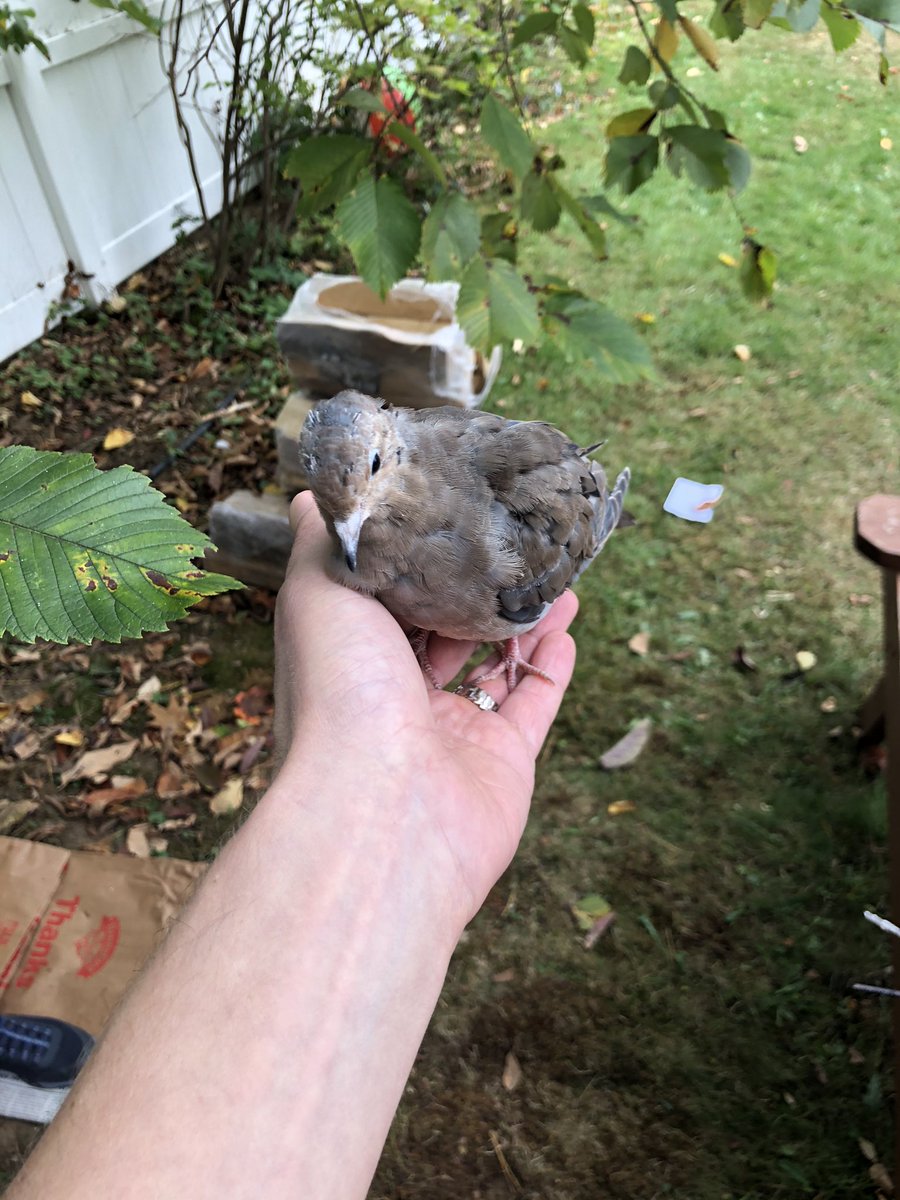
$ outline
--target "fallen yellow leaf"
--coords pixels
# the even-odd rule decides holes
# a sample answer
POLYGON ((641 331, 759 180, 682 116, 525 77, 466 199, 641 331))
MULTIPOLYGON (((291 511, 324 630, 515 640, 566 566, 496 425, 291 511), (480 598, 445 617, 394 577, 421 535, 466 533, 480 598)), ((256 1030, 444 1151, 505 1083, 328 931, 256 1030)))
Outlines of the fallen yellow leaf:
POLYGON ((84 734, 80 729, 63 730, 57 734, 54 739, 56 744, 73 747, 78 747, 82 745, 84 741, 84 734))
POLYGON ((175 499, 174 503, 179 512, 184 513, 188 511, 191 507, 190 503, 186 498, 178 496, 175 499))
POLYGON ((889 136, 881 138, 879 143, 881 148, 886 151, 890 151, 893 145, 892 140, 889 136))
POLYGON ((721 251, 718 255, 718 261, 725 266, 732 268, 736 268, 738 264, 737 260, 731 255, 721 251))
POLYGON ((642 323, 650 325, 656 322, 656 318, 654 314, 647 312, 639 312, 635 314, 635 318, 642 323))
POLYGON ((36 408, 42 406, 42 401, 32 391, 24 391, 20 397, 20 403, 23 408, 36 408))
POLYGON ((796 653, 795 657, 798 667, 801 672, 806 672, 814 668, 817 663, 817 657, 812 651, 802 650, 796 653))
POLYGON ((615 816, 634 811, 636 808, 635 802, 628 800, 612 801, 607 807, 608 814, 615 816))
POLYGON ((103 442, 103 449, 107 451, 114 450, 125 446, 134 440, 135 434, 123 428, 117 427, 110 430, 106 435, 103 442))
POLYGON ((734 345, 733 351, 734 355, 743 363, 748 362, 752 356, 752 353, 748 345, 743 344, 734 345))

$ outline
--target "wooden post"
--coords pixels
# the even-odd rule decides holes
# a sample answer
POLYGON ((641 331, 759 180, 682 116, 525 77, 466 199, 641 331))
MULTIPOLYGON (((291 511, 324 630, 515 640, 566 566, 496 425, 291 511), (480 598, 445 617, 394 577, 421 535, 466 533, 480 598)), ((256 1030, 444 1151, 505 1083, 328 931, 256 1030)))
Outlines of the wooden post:
MULTIPOLYGON (((884 672, 882 691, 886 755, 886 785, 888 812, 889 893, 890 919, 900 926, 900 597, 900 496, 875 495, 861 502, 856 510, 855 541, 857 550, 881 567, 883 584, 884 672)), ((900 1162, 900 997, 891 1000, 894 1052, 894 1095, 895 1161, 900 1162)), ((900 988, 900 938, 892 936, 892 988, 900 988)))

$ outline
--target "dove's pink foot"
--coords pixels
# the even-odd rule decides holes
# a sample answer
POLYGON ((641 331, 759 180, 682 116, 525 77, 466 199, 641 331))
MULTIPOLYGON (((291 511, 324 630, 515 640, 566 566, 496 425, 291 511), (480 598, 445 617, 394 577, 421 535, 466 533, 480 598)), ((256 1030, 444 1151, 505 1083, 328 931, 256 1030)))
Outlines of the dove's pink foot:
POLYGON ((534 675, 553 685, 555 682, 550 675, 523 659, 520 653, 518 637, 513 637, 503 642, 494 643, 501 658, 496 666, 473 681, 476 686, 505 674, 510 692, 514 689, 518 681, 519 673, 534 675))
POLYGON ((423 672, 436 690, 443 690, 437 678, 430 660, 427 649, 430 631, 414 627, 407 635, 418 662, 423 672))

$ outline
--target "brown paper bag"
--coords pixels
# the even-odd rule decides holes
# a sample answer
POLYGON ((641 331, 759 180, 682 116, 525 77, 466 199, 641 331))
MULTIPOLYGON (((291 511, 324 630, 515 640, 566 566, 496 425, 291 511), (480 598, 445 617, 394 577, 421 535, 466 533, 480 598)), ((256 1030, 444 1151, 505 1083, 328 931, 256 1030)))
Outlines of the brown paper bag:
POLYGON ((205 864, 70 851, 8 837, 0 837, 0 1012, 56 1017, 74 1023, 96 1036, 102 1030, 118 1000, 136 976, 205 869, 205 864))

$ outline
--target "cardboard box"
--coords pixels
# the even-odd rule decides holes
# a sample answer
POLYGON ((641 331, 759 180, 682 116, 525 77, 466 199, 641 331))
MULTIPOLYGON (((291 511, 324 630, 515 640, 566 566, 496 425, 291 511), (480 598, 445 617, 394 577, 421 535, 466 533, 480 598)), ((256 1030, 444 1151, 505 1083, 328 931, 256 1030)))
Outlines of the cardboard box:
POLYGON ((277 326, 277 339, 297 385, 315 399, 327 398, 348 387, 384 399, 391 403, 416 408, 444 405, 475 407, 485 399, 500 367, 501 351, 496 346, 488 360, 469 346, 454 314, 460 285, 453 282, 434 284, 412 279, 399 282, 383 300, 355 276, 313 275, 296 293, 289 308, 277 326))
POLYGON ((55 1017, 74 1023, 96 1036, 102 1031, 115 1005, 149 957, 171 921, 180 910, 206 865, 164 858, 141 859, 130 856, 71 851, 11 837, 0 837, 0 1013, 55 1017))

